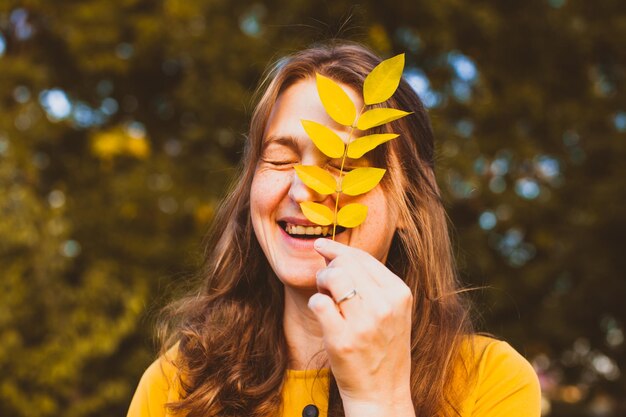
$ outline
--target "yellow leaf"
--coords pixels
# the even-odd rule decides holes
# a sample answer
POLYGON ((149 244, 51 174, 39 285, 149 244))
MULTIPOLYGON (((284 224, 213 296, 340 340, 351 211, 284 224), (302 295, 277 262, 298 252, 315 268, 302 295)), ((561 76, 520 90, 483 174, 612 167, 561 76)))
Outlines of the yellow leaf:
POLYGON ((91 143, 91 152, 102 159, 112 159, 113 157, 123 153, 125 141, 124 135, 122 129, 117 129, 107 132, 99 132, 93 135, 91 143))
POLYGON ((390 108, 374 108, 363 113, 360 117, 357 123, 357 128, 361 130, 366 130, 392 121, 403 117, 411 113, 396 109, 390 108))
POLYGON ((302 181, 306 185, 322 195, 327 195, 336 192, 337 184, 334 176, 325 170, 315 165, 310 166, 300 165, 296 165, 294 168, 298 176, 302 181))
POLYGON ((385 101, 393 95, 397 88, 401 79, 404 66, 404 54, 401 54, 383 61, 379 64, 369 73, 364 82, 363 92, 364 96, 364 103, 368 105, 380 103, 385 101))
POLYGON ((126 149, 127 153, 140 159, 144 159, 149 155, 150 151, 149 143, 147 141, 143 136, 138 138, 131 138, 127 141, 126 145, 126 149))
POLYGON ((344 227, 349 228, 353 228, 361 224, 365 219, 367 215, 367 206, 357 203, 352 203, 354 204, 349 204, 340 209, 337 215, 337 224, 344 227))
POLYGON ((331 129, 326 126, 310 120, 301 120, 301 123, 306 132, 320 151, 331 158, 337 158, 342 157, 345 149, 344 141, 331 129))
POLYGON ((144 134, 135 134, 127 128, 118 126, 102 132, 96 132, 91 139, 91 150, 95 155, 104 160, 109 160, 115 157, 123 155, 129 155, 140 159, 144 159, 150 155, 150 143, 144 134))
POLYGON ((322 226, 326 226, 333 223, 334 214, 332 210, 328 207, 321 204, 309 201, 305 201, 300 203, 301 210, 306 218, 310 221, 314 223, 322 226))
POLYGON ((375 148, 379 145, 395 138, 400 135, 393 133, 387 134, 376 134, 365 136, 359 137, 349 144, 347 154, 348 157, 354 159, 358 159, 366 153, 375 148))
POLYGON ((316 74, 317 89, 322 103, 326 111, 333 120, 342 125, 348 126, 352 126, 356 117, 356 107, 345 91, 335 81, 320 74, 316 74))
POLYGON ((369 191, 375 187, 380 182, 386 171, 385 169, 368 167, 366 168, 357 168, 347 173, 342 181, 341 191, 346 194, 352 196, 360 195, 369 191))

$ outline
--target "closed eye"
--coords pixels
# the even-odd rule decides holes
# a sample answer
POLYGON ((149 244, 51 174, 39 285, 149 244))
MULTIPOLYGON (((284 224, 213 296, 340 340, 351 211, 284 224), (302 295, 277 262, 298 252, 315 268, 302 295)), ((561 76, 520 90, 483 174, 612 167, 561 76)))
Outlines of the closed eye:
MULTIPOLYGON (((341 164, 328 164, 328 166, 337 171, 340 171, 341 169, 341 164)), ((343 167, 343 172, 349 172, 357 168, 345 165, 343 167)))
POLYGON ((263 162, 273 165, 279 166, 283 166, 293 164, 297 162, 283 161, 274 161, 263 159, 263 162))

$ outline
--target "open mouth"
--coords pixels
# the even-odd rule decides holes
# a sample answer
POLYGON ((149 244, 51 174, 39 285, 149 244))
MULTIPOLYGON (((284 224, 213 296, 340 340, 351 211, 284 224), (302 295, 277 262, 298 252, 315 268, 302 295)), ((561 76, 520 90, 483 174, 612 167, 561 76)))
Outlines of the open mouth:
MULTIPOLYGON (((283 221, 279 221, 278 224, 288 234, 292 237, 302 239, 314 239, 322 237, 328 237, 332 236, 333 230, 333 226, 304 226, 291 224, 283 221)), ((347 228, 340 226, 336 226, 335 235, 337 235, 345 231, 347 228)))

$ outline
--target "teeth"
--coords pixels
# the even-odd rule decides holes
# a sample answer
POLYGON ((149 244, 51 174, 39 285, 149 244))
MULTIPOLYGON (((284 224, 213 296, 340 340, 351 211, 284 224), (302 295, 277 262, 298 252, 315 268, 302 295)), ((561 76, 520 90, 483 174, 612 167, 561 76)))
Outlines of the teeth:
POLYGON ((298 235, 319 235, 326 236, 332 233, 332 228, 328 226, 306 226, 299 225, 287 224, 286 228, 287 234, 298 235))

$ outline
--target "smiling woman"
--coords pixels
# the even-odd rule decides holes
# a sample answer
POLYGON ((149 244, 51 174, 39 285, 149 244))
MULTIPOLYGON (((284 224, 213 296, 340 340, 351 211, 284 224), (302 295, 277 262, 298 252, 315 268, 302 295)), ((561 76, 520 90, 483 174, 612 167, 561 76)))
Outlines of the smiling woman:
POLYGON ((335 82, 360 109, 363 105, 362 90, 365 78, 382 60, 365 48, 348 42, 313 47, 284 59, 270 70, 252 119, 240 178, 221 208, 214 223, 202 273, 203 285, 193 294, 170 306, 161 328, 162 354, 143 375, 130 407, 129 417, 181 414, 195 416, 539 416, 540 393, 536 375, 529 363, 506 343, 474 334, 468 308, 459 291, 444 211, 434 175, 434 140, 428 117, 419 98, 405 81, 401 81, 396 93, 384 105, 413 112, 410 116, 367 131, 371 133, 396 132, 399 137, 374 149, 366 158, 351 160, 343 167, 384 167, 388 173, 370 192, 354 196, 336 193, 324 194, 306 186, 296 172, 298 166, 322 167, 337 176, 340 163, 320 152, 308 136, 302 119, 327 126, 346 143, 351 130, 358 137, 365 132, 336 123, 324 110, 315 80, 318 74, 335 82), (300 207, 306 201, 329 207, 360 203, 368 207, 367 219, 357 227, 336 229, 336 242, 328 238, 329 230, 308 220, 300 207))

